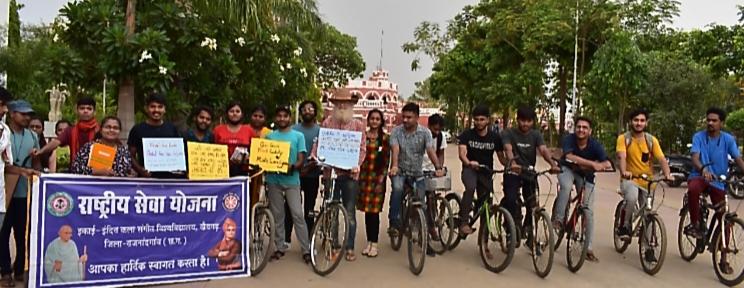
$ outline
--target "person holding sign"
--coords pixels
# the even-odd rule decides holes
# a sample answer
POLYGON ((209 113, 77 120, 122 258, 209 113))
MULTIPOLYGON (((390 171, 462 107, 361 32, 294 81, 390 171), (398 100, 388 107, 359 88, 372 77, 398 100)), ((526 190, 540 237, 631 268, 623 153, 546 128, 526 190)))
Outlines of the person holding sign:
MULTIPOLYGON (((337 89, 331 99, 333 107, 333 114, 324 121, 321 126, 323 128, 347 131, 359 132, 362 140, 354 144, 359 147, 359 153, 354 165, 348 170, 342 170, 336 169, 336 187, 341 193, 333 194, 341 197, 346 211, 349 212, 349 234, 347 238, 346 249, 346 261, 355 261, 354 247, 356 230, 356 219, 355 209, 359 192, 359 170, 366 156, 366 127, 364 123, 358 120, 353 118, 353 107, 357 102, 360 95, 347 89, 337 89)), ((312 155, 317 157, 318 153, 318 143, 315 143, 312 155)), ((330 178, 330 170, 324 171, 324 178, 330 178)))
POLYGON ((377 109, 373 109, 368 113, 367 120, 369 129, 366 133, 366 151, 365 159, 360 169, 360 175, 359 179, 360 187, 360 193, 357 202, 357 209, 365 213, 365 224, 368 244, 362 252, 362 255, 375 258, 378 254, 378 247, 380 219, 380 213, 383 207, 386 190, 386 182, 387 174, 390 162, 390 155, 389 134, 385 133, 383 129, 385 121, 383 112, 377 109))
POLYGON ((264 138, 273 131, 270 128, 266 127, 266 120, 267 114, 266 107, 262 105, 258 105, 253 109, 251 113, 250 126, 257 135, 254 137, 264 138))
POLYGON ((48 283, 57 283, 76 282, 84 280, 84 266, 88 258, 86 246, 84 249, 83 255, 79 255, 79 251, 76 244, 72 239, 73 231, 71 225, 62 225, 59 230, 58 235, 59 237, 50 242, 45 252, 44 259, 44 270, 48 283))
POLYGON ((290 150, 286 173, 268 173, 266 179, 268 196, 271 210, 276 222, 275 242, 277 250, 271 258, 277 260, 283 257, 288 248, 285 244, 284 220, 286 216, 284 207, 285 201, 288 203, 296 234, 300 244, 305 263, 310 263, 311 259, 309 245, 309 239, 307 227, 304 219, 303 208, 301 203, 299 170, 302 168, 306 154, 305 139, 302 133, 295 131, 290 125, 291 113, 290 107, 277 107, 275 119, 278 129, 268 135, 265 139, 290 143, 290 150))
POLYGON ((144 149, 143 138, 181 138, 177 129, 170 121, 165 121, 164 116, 166 112, 166 100, 161 94, 151 94, 146 98, 145 113, 147 118, 144 122, 134 126, 129 133, 128 144, 131 156, 133 160, 133 168, 140 177, 151 178, 184 178, 183 173, 163 172, 151 172, 146 170, 144 166, 144 149))
POLYGON ((128 148, 120 142, 121 122, 117 117, 109 116, 101 120, 101 128, 100 137, 93 142, 86 143, 78 152, 72 167, 72 173, 86 175, 107 176, 126 177, 130 175, 132 168, 132 160, 128 148))
POLYGON ((230 176, 248 175, 248 154, 251 141, 256 135, 253 129, 248 125, 243 124, 244 115, 239 102, 231 102, 226 108, 225 112, 228 123, 217 126, 214 130, 215 144, 223 144, 228 146, 228 154, 230 158, 230 176))
MULTIPOLYGON (((436 154, 435 144, 430 130, 418 124, 420 107, 414 103, 408 103, 402 107, 403 124, 395 127, 391 134, 392 160, 389 174, 392 182, 392 190, 390 202, 389 225, 388 233, 394 236, 399 234, 401 205, 404 192, 404 185, 406 177, 414 177, 418 178, 423 176, 423 158, 425 153, 435 165, 435 177, 444 177, 444 170, 436 154)), ((417 193, 416 197, 425 201, 425 182, 421 180, 415 183, 417 193)), ((438 235, 433 227, 429 227, 433 239, 437 239, 438 235)))

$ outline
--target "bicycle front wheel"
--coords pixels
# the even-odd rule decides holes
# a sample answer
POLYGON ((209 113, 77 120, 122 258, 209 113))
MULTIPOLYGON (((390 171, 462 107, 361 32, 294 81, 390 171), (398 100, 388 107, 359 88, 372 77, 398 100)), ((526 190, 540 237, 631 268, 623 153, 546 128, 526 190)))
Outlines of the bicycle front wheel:
POLYGON ((554 230, 551 224, 549 215, 543 210, 534 212, 534 224, 531 233, 532 233, 530 241, 533 263, 536 272, 539 277, 544 278, 548 276, 552 268, 554 253, 554 230))
POLYGON ((728 286, 735 286, 741 283, 744 279, 744 250, 740 250, 744 247, 744 220, 734 217, 726 216, 724 233, 718 233, 712 243, 714 245, 712 254, 714 269, 717 276, 720 282, 728 286))
POLYGON ((251 275, 255 276, 261 273, 269 261, 269 256, 273 251, 275 222, 273 216, 267 208, 256 208, 255 218, 253 222, 252 233, 250 241, 250 265, 251 275))
POLYGON ((658 215, 652 214, 647 216, 647 217, 641 231, 639 246, 639 254, 643 270, 650 275, 654 275, 659 272, 664 262, 667 248, 667 239, 665 226, 661 218, 658 215))
POLYGON ((508 211, 501 207, 495 205, 490 209, 490 214, 488 218, 482 215, 478 241, 480 255, 486 269, 493 272, 498 273, 506 269, 512 261, 517 240, 515 224, 513 219, 508 211))
POLYGON ((434 208, 430 212, 435 229, 440 237, 439 241, 429 241, 429 245, 436 254, 441 254, 448 250, 448 245, 456 235, 456 230, 454 224, 454 220, 451 207, 444 197, 438 195, 433 198, 435 202, 430 207, 434 208))
POLYGON ((344 246, 349 224, 346 210, 339 204, 330 204, 319 216, 314 226, 310 245, 311 253, 312 266, 315 273, 321 276, 326 276, 335 270, 339 264, 344 246))
POLYGON ((570 271, 576 273, 583 265, 585 261, 588 249, 588 245, 586 231, 586 210, 582 209, 577 210, 578 214, 573 216, 567 228, 566 237, 566 243, 567 247, 566 252, 567 263, 570 271))
POLYGON ((418 275, 423 271, 426 255, 426 251, 428 243, 428 235, 425 215, 423 209, 419 207, 415 207, 413 211, 410 211, 407 218, 408 223, 407 227, 408 235, 408 257, 410 270, 414 275, 418 275))

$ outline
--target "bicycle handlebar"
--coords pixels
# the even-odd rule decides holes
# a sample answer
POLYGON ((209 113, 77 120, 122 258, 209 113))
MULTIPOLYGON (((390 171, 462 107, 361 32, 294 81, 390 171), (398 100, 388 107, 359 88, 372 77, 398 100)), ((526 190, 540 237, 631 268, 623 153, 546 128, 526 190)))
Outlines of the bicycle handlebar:
POLYGON ((503 169, 492 169, 492 168, 487 166, 487 165, 480 164, 478 167, 480 169, 489 173, 492 174, 504 173, 507 170, 503 169))

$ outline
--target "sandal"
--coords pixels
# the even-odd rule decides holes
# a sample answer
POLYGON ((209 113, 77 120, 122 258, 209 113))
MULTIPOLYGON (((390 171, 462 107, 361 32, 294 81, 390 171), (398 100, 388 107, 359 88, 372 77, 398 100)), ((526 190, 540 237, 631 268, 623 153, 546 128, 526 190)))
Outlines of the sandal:
POLYGON ((724 274, 729 275, 734 273, 733 269, 728 262, 723 262, 723 261, 719 263, 719 267, 720 271, 724 274))
POLYGON ((271 256, 270 260, 279 260, 286 255, 285 254, 285 253, 281 251, 277 251, 271 256))
POLYGON ((594 251, 589 251, 588 253, 587 251, 586 260, 587 260, 591 262, 598 263, 599 261, 599 260, 593 252, 594 251))
POLYGON ((15 287, 15 281, 14 281, 12 276, 10 275, 6 275, 5 277, 4 275, 0 281, 0 287, 15 287))
POLYGON ((355 261, 356 259, 356 257, 353 251, 354 250, 348 250, 345 257, 346 261, 351 262, 355 261))
POLYGON ((373 258, 377 257, 379 253, 377 245, 377 243, 374 243, 374 242, 370 244, 369 251, 367 255, 368 257, 373 258))
POLYGON ((369 252, 371 248, 371 242, 368 242, 367 246, 365 248, 361 253, 363 256, 369 256, 369 252))

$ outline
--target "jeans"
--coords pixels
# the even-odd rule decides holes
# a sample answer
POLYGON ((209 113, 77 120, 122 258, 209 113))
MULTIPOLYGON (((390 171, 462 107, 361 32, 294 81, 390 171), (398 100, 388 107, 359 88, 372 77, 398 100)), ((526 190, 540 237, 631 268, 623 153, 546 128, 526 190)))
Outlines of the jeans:
MULTIPOLYGON (((406 177, 411 177, 398 174, 400 175, 393 176, 391 180, 392 190, 390 200, 389 224, 391 228, 395 228, 396 229, 400 227, 401 222, 400 212, 401 214, 401 207, 405 190, 405 183, 406 177)), ((415 182, 416 189, 417 193, 416 197, 422 201, 425 201, 425 182, 422 178, 421 180, 415 182)))
POLYGON ((564 166, 561 173, 558 178, 560 189, 553 208, 553 221, 564 222, 566 216, 565 214, 568 203, 570 199, 570 193, 573 186, 575 186, 577 190, 584 186, 584 196, 582 205, 586 214, 586 241, 590 251, 592 248, 592 243, 594 232, 593 210, 594 194, 594 183, 584 181, 584 178, 574 171, 569 168, 564 166))
POLYGON ((648 192, 644 189, 638 186, 635 182, 628 180, 623 179, 621 183, 621 191, 622 191, 625 203, 625 209, 624 226, 631 230, 631 228, 633 217, 637 211, 636 203, 638 203, 638 207, 644 207, 646 203, 646 199, 648 192))
POLYGON ((356 204, 359 191, 359 185, 357 181, 348 176, 338 176, 335 183, 333 197, 334 195, 334 200, 341 200, 349 218, 349 228, 347 237, 346 250, 353 250, 355 241, 356 231, 356 204))
POLYGON ((277 224, 275 235, 276 237, 275 244, 278 250, 283 252, 285 240, 285 199, 289 206, 289 211, 295 228, 295 232, 300 244, 303 254, 309 253, 309 237, 303 213, 303 209, 301 201, 300 186, 295 186, 275 184, 269 184, 267 185, 270 208, 277 224))
MULTIPOLYGON (((460 219, 463 219, 462 224, 468 224, 470 221, 470 214, 473 209, 473 204, 474 194, 477 190, 479 203, 483 203, 483 199, 488 198, 487 194, 492 192, 493 188, 491 174, 479 173, 479 172, 467 167, 463 167, 462 176, 462 181, 465 187, 465 189, 460 206, 460 219)), ((475 207, 475 209, 479 209, 481 207, 475 207)))
POLYGON ((532 227, 532 213, 533 207, 537 206, 537 199, 535 199, 535 187, 533 182, 523 179, 521 176, 510 173, 506 173, 504 176, 503 188, 504 186, 504 196, 499 205, 509 211, 518 227, 521 223, 521 227, 532 227), (521 187, 527 215, 522 224, 522 207, 519 206, 518 201, 520 197, 520 189, 521 187))
POLYGON ((7 211, 0 233, 0 243, 4 243, 0 248, 0 274, 4 275, 8 275, 12 273, 19 276, 24 274, 25 264, 26 256, 25 258, 26 244, 25 238, 26 230, 27 206, 27 198, 13 198, 7 211), (12 228, 16 246, 16 259, 11 268, 10 238, 12 228))
MULTIPOLYGON (((303 197, 304 214, 306 226, 309 233, 313 233, 314 223, 314 218, 310 214, 315 208, 320 182, 319 176, 314 177, 300 177, 300 187, 303 197)), ((285 218, 285 238, 287 243, 291 242, 291 234, 293 226, 293 221, 289 218, 285 218)), ((285 211, 289 211, 289 207, 285 204, 285 211)))

